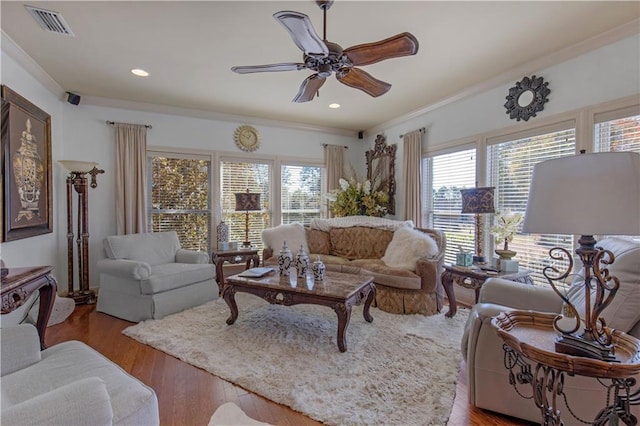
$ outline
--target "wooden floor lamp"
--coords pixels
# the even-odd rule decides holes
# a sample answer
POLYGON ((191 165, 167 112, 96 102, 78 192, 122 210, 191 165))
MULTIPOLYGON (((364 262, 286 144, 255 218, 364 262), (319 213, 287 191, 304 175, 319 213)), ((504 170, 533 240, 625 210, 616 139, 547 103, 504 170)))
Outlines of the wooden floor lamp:
POLYGON ((87 174, 91 175, 91 188, 97 187, 96 177, 105 171, 96 167, 98 163, 92 162, 61 160, 59 161, 69 172, 66 181, 67 221, 68 276, 68 297, 73 298, 76 304, 91 304, 96 302, 95 290, 90 289, 89 280, 89 249, 88 242, 89 238, 88 221, 88 187, 87 174), (76 238, 78 266, 78 278, 79 288, 75 291, 74 284, 74 250, 73 215, 74 211, 73 194, 74 188, 78 195, 77 216, 77 231, 76 238))

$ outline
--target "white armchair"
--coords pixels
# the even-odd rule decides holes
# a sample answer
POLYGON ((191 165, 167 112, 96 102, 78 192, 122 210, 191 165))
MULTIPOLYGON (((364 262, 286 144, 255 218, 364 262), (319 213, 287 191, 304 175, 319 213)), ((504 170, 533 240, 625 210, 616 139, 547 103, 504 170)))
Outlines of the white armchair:
POLYGON ((158 401, 155 392, 85 344, 77 341, 64 342, 41 351, 37 329, 29 324, 0 328, 1 344, 1 378, 0 382, 1 402, 0 416, 3 424, 15 425, 159 425, 158 401))
MULTIPOLYGON (((477 407, 536 422, 541 422, 540 412, 531 399, 522 398, 509 382, 508 371, 504 365, 503 341, 497 334, 491 323, 492 318, 502 312, 512 310, 527 310, 557 313, 562 312, 562 301, 550 288, 532 286, 496 278, 486 280, 481 289, 478 303, 471 309, 462 341, 462 352, 467 364, 469 402, 477 407)), ((629 239, 612 237, 604 239, 596 245, 615 253, 615 262, 609 268, 611 275, 619 277, 620 287, 613 302, 602 312, 608 326, 640 338, 640 243, 629 239)), ((607 395, 607 390, 593 378, 565 376, 564 392, 570 409, 583 420, 592 421, 600 409, 604 407, 607 395)), ((583 285, 574 285, 568 292, 568 298, 581 313, 584 305, 583 285)), ((558 398, 563 419, 567 425, 579 423, 570 413, 562 398, 558 398)), ((523 395, 532 396, 530 384, 519 384, 518 389, 523 395)), ((640 419, 640 406, 634 405, 631 411, 640 419)))
POLYGON ((97 265, 100 275, 100 287, 97 305, 97 310, 129 321, 136 322, 151 318, 157 319, 218 298, 218 287, 215 281, 215 266, 211 264, 208 253, 181 249, 176 231, 170 231, 106 237, 104 244, 107 258, 99 261, 97 265))

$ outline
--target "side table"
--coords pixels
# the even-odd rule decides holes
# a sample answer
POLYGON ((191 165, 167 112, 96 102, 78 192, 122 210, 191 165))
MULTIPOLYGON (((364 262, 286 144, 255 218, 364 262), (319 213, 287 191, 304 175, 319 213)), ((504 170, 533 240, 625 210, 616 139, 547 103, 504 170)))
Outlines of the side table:
POLYGON ((48 321, 52 311, 57 289, 57 284, 54 278, 50 275, 53 266, 39 266, 34 267, 8 268, 8 274, 1 279, 1 314, 8 314, 24 304, 28 300, 32 293, 38 290, 40 295, 39 302, 39 311, 36 326, 39 334, 41 349, 45 349, 45 333, 48 321))
MULTIPOLYGON (((531 383, 534 400, 541 413, 542 425, 564 425, 556 400, 564 395, 564 375, 577 375, 596 378, 605 387, 604 380, 611 380, 604 407, 591 423, 596 425, 619 424, 612 421, 612 415, 630 426, 638 421, 630 411, 629 405, 638 405, 637 390, 632 389, 636 382, 634 375, 640 373, 640 340, 614 329, 612 335, 616 361, 612 362, 589 358, 564 354, 555 352, 555 344, 557 333, 552 326, 557 314, 528 311, 511 311, 502 313, 492 319, 492 324, 505 343, 505 367, 510 371, 510 382, 515 386, 517 376, 521 383, 531 383), (535 364, 533 370, 523 357, 535 364), (521 371, 513 371, 518 364, 521 371)), ((578 419, 581 423, 587 421, 578 419)), ((569 407, 571 414, 575 415, 569 407)))
POLYGON ((449 310, 445 316, 451 318, 457 313, 457 305, 453 285, 455 283, 463 287, 475 290, 475 301, 477 304, 480 289, 484 283, 488 278, 497 277, 527 284, 533 285, 534 283, 530 276, 531 271, 522 268, 516 272, 497 272, 491 273, 481 269, 462 267, 451 265, 444 265, 445 270, 442 274, 441 281, 449 302, 449 310))
POLYGON ((250 269, 252 261, 254 267, 258 267, 260 262, 258 254, 258 249, 254 248, 250 248, 246 249, 226 250, 214 250, 212 253, 212 261, 216 266, 216 279, 221 293, 225 282, 223 271, 223 264, 226 262, 233 264, 239 264, 244 262, 246 265, 245 269, 250 269))

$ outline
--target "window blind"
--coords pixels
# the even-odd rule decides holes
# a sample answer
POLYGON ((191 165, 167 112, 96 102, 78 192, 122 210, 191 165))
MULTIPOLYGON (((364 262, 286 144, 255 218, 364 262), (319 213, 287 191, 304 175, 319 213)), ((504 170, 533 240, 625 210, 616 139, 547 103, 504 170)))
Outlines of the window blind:
MULTIPOLYGON (((575 130, 573 126, 561 130, 554 128, 552 132, 543 133, 548 129, 539 129, 540 134, 493 144, 487 147, 487 154, 488 177, 490 185, 495 187, 496 211, 504 212, 508 209, 514 213, 525 213, 532 172, 535 164, 550 159, 575 154, 575 130)), ((518 252, 516 257, 520 262, 520 267, 532 270, 532 278, 539 284, 548 284, 542 273, 544 266, 553 265, 562 270, 566 269, 568 262, 562 262, 552 261, 549 256, 549 249, 556 247, 563 247, 573 254, 573 235, 527 235, 517 234, 509 245, 510 249, 518 252)), ((503 242, 495 243, 495 248, 502 248, 503 242)))
POLYGON ((240 243, 245 240, 245 220, 246 212, 240 211, 235 211, 235 193, 244 192, 260 193, 261 211, 249 211, 249 240, 261 251, 263 247, 261 236, 262 231, 271 225, 271 184, 272 174, 271 165, 266 163, 235 161, 222 161, 220 170, 221 200, 223 219, 229 226, 229 233, 230 241, 240 243))
POLYGON ((211 223, 209 186, 210 176, 210 161, 201 159, 185 158, 172 158, 167 156, 151 155, 148 159, 149 186, 150 184, 148 210, 150 231, 157 232, 173 230, 177 232, 182 247, 191 250, 200 250, 210 252, 210 237, 211 223))
POLYGON ((313 218, 320 218, 323 199, 322 186, 324 171, 323 167, 315 166, 281 165, 281 223, 285 224, 295 222, 299 222, 305 224, 309 224, 313 218))
POLYGON ((462 207, 460 189, 475 187, 476 171, 476 148, 432 156, 423 158, 423 186, 424 191, 423 196, 424 203, 423 214, 424 226, 445 232, 447 244, 445 255, 445 262, 455 264, 455 253, 462 249, 469 252, 475 252, 475 215, 460 214, 462 207))

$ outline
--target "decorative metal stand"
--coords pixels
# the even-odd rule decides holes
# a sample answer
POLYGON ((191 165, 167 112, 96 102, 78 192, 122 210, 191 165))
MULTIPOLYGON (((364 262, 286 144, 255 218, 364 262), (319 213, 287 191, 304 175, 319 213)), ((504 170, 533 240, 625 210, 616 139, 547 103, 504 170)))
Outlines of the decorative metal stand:
POLYGON ((86 174, 91 175, 91 188, 97 187, 96 175, 105 171, 94 167, 88 171, 71 171, 66 180, 67 218, 68 274, 68 296, 74 299, 77 304, 92 304, 96 302, 96 296, 94 290, 90 289, 89 282, 89 253, 88 242, 89 238, 88 217, 88 184, 86 174), (76 238, 78 266, 78 280, 79 288, 75 291, 74 282, 74 248, 73 217, 73 188, 78 195, 77 218, 77 231, 76 238))

